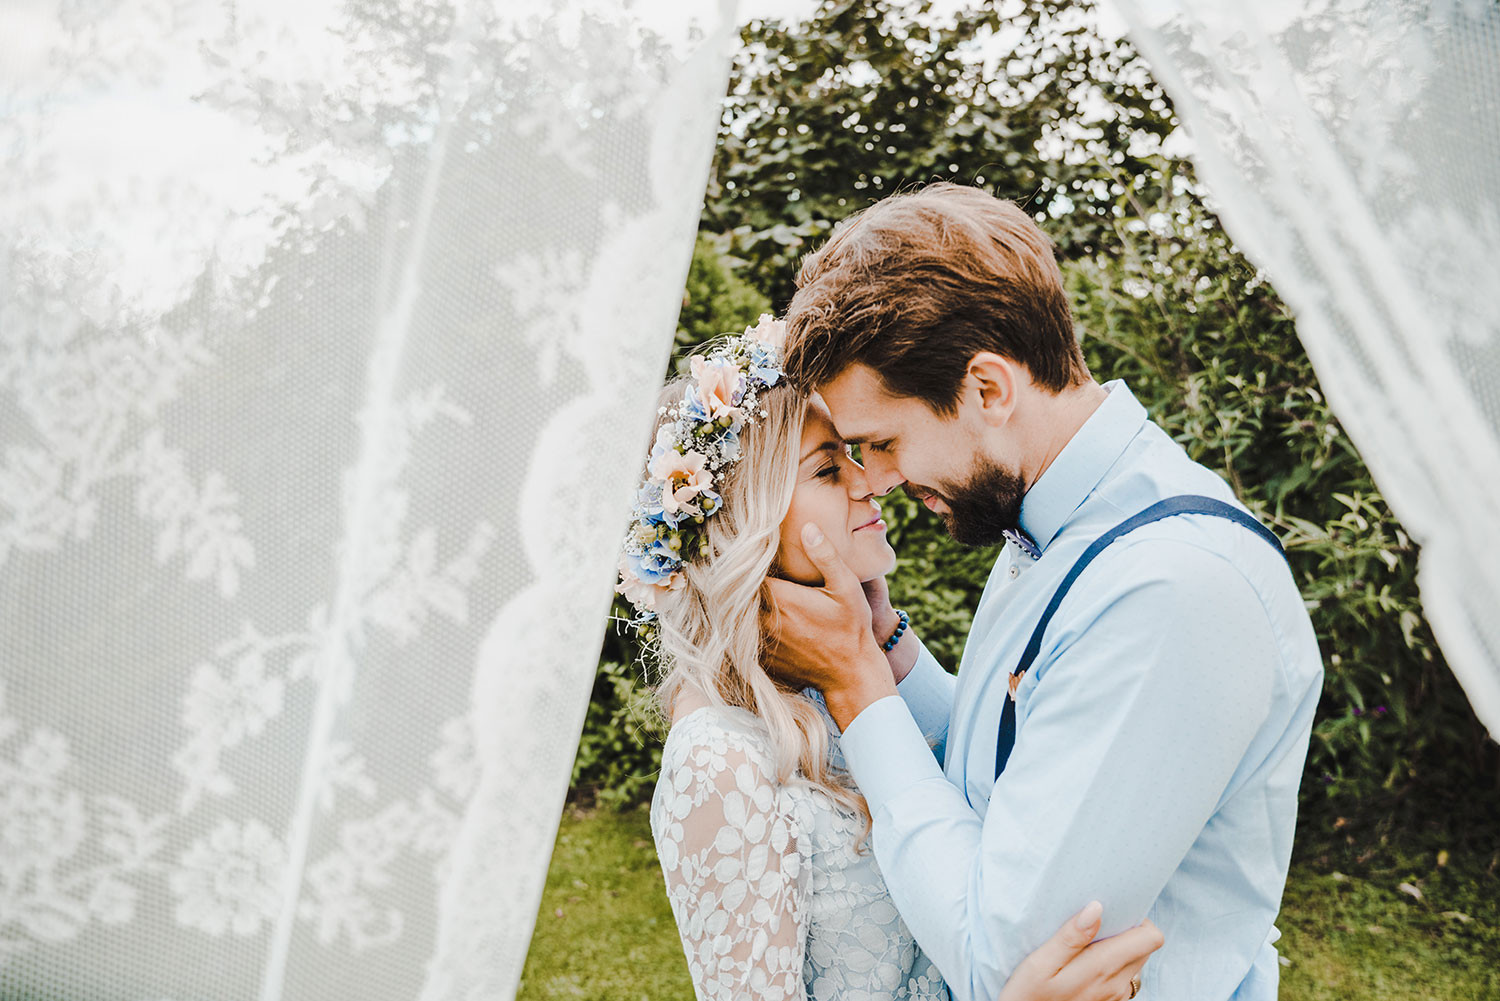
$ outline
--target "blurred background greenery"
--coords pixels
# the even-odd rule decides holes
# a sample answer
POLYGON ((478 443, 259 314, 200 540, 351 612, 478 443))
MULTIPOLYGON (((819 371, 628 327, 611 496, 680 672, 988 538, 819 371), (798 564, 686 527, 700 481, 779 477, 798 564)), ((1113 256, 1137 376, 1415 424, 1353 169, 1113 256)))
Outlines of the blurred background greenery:
MULTIPOLYGON (((1327 674, 1303 786, 1303 824, 1370 840, 1412 828, 1492 852, 1500 846, 1500 747, 1488 739, 1446 664, 1421 611, 1415 579, 1417 547, 1397 522, 1323 396, 1285 305, 1219 226, 1209 194, 1198 184, 1169 101, 1127 39, 1103 32, 1091 0, 1054 0, 981 6, 942 22, 921 2, 824 0, 804 25, 751 21, 735 64, 677 334, 674 366, 698 343, 786 306, 800 257, 821 243, 838 220, 888 194, 942 178, 980 186, 1023 205, 1056 242, 1089 365, 1098 379, 1124 378, 1155 420, 1197 459, 1225 476, 1245 503, 1281 535, 1319 635, 1327 674)), ((660 730, 629 633, 611 623, 573 777, 573 800, 620 808, 649 797, 659 758, 660 730)), ((948 539, 936 517, 898 492, 881 501, 899 559, 892 594, 940 661, 956 667, 974 605, 997 551, 962 548, 948 539)))

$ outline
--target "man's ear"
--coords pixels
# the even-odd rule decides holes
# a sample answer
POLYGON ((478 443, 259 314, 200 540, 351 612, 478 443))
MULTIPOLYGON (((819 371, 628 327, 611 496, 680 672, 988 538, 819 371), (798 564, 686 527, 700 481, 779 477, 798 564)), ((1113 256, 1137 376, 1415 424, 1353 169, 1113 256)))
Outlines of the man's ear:
POLYGON ((1004 356, 991 352, 979 352, 972 356, 968 364, 963 385, 964 397, 978 408, 979 415, 985 423, 997 426, 1006 424, 1017 406, 1019 389, 1027 379, 1026 373, 1018 363, 1004 356))

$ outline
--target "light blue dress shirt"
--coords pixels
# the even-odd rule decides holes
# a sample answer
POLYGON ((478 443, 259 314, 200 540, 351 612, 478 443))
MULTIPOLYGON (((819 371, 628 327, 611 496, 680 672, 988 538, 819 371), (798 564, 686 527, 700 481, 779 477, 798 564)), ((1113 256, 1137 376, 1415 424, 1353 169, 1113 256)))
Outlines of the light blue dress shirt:
POLYGON ((1107 397, 1024 497, 1020 525, 1041 550, 1035 560, 1013 544, 1005 545, 982 593, 956 680, 924 649, 895 696, 868 705, 841 735, 842 755, 872 809, 874 850, 896 905, 923 951, 933 958, 957 1001, 993 1001, 1018 962, 1092 898, 1104 903, 1104 935, 1115 934, 1150 916, 1166 938, 1145 969, 1142 998, 1151 1001, 1271 1000, 1278 994, 1277 915, 1290 859, 1299 784, 1323 673, 1316 637, 1292 576, 1278 551, 1241 525, 1213 516, 1179 515, 1142 527, 1108 547, 1076 582, 1049 626, 1038 658, 1018 686, 1016 744, 1003 774, 994 779, 996 740, 1010 673, 1057 584, 1090 543, 1120 522, 1167 496, 1195 493, 1238 503, 1219 476, 1194 461, 1155 424, 1123 383, 1112 382, 1107 397))

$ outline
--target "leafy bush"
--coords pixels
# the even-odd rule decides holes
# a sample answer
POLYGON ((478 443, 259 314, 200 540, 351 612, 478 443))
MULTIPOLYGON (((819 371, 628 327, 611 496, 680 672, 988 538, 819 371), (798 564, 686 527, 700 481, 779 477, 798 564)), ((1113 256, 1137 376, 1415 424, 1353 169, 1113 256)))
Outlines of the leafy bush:
POLYGON ((661 747, 666 731, 656 699, 646 686, 636 665, 604 660, 597 675, 570 781, 573 797, 616 809, 649 799, 660 767, 661 747))
POLYGON ((1041 218, 1066 259, 1091 252, 1110 241, 1111 192, 1097 160, 1135 177, 1149 174, 1148 152, 1176 127, 1169 105, 1138 54, 1124 40, 1103 38, 1094 29, 1092 4, 1083 0, 1029 0, 1025 3, 975 3, 949 16, 935 16, 931 0, 821 0, 800 23, 755 20, 744 28, 732 73, 702 227, 727 239, 726 249, 745 261, 748 280, 784 309, 799 257, 824 241, 837 221, 879 198, 933 180, 948 180, 998 190, 1041 218), (997 59, 994 38, 1004 38, 1004 57, 997 59))
POLYGON ((730 266, 732 261, 726 258, 727 240, 700 232, 696 242, 687 280, 675 340, 676 354, 680 359, 695 346, 724 332, 738 332, 755 323, 761 314, 772 310, 769 300, 753 288, 730 266))

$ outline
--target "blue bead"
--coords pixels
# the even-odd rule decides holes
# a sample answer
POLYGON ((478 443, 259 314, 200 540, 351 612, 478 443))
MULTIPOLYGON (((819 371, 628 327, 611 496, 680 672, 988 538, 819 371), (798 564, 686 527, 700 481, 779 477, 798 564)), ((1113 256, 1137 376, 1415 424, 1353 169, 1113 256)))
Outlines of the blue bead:
POLYGON ((909 616, 903 610, 897 610, 898 620, 898 625, 889 639, 882 644, 882 648, 883 652, 889 652, 897 644, 909 625, 909 616))

